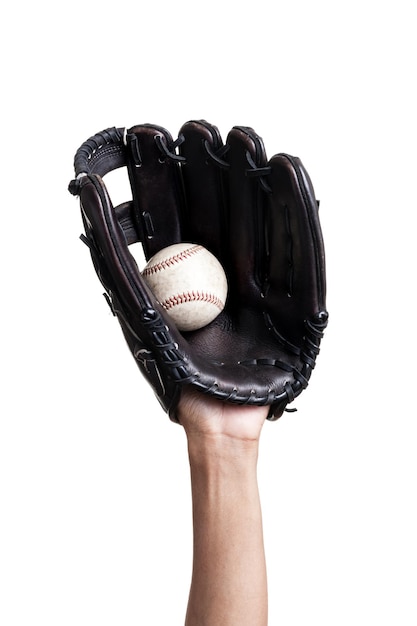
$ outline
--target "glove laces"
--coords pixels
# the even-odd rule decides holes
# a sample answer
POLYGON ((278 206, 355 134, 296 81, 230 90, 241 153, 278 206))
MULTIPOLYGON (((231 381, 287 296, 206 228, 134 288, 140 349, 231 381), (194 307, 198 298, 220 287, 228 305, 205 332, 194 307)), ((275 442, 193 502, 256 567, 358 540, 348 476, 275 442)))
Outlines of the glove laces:
POLYGON ((264 191, 268 193, 272 193, 272 190, 265 178, 267 176, 271 173, 271 166, 258 167, 252 157, 249 151, 246 151, 246 159, 249 166, 245 172, 248 177, 255 177, 259 179, 260 186, 264 191))

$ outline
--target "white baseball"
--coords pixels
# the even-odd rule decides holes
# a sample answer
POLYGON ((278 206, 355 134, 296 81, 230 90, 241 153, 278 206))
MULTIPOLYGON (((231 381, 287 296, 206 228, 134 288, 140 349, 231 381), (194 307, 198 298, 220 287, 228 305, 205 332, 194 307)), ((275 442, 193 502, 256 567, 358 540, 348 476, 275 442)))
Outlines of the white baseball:
POLYGON ((225 273, 217 258, 201 245, 188 243, 182 243, 169 246, 161 250, 150 259, 142 272, 142 276, 158 301, 171 317, 179 330, 186 331, 196 330, 212 322, 224 308, 227 295, 227 281, 225 273))

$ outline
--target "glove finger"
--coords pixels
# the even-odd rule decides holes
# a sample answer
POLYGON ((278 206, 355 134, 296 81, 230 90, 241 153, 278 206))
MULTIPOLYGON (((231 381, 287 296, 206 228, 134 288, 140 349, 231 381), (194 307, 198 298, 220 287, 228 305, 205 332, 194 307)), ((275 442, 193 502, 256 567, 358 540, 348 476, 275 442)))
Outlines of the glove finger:
POLYGON ((204 120, 185 122, 179 133, 185 138, 180 147, 180 153, 185 159, 185 163, 181 169, 182 173, 187 207, 187 217, 183 227, 183 234, 187 241, 201 244, 214 254, 225 267, 226 262, 225 245, 227 238, 227 205, 225 195, 225 173, 230 165, 223 159, 224 146, 218 129, 204 120))
POLYGON ((181 178, 179 169, 182 158, 176 152, 177 145, 168 131, 162 127, 146 124, 133 127, 126 134, 128 169, 132 190, 135 223, 140 235, 145 256, 147 260, 162 248, 182 241, 182 226, 184 210, 184 201, 181 178))
POLYGON ((276 312, 276 317, 279 321, 279 329, 288 340, 299 346, 305 333, 305 321, 323 313, 325 309, 325 297, 326 293, 324 248, 318 213, 318 205, 310 178, 300 159, 284 154, 277 154, 270 161, 271 173, 269 179, 272 191, 268 224, 269 234, 269 288, 267 298, 270 309, 276 312))
POLYGON ((89 246, 95 268, 103 285, 109 294, 117 294, 119 299, 132 308, 136 307, 139 311, 152 308, 154 298, 147 288, 141 276, 134 257, 129 253, 126 235, 119 221, 118 215, 114 209, 105 185, 100 177, 94 174, 85 177, 81 180, 80 193, 80 200, 82 216, 85 229, 85 236, 84 240, 89 246))
POLYGON ((246 127, 234 127, 230 132, 227 139, 227 144, 229 148, 228 158, 230 165, 229 175, 230 235, 229 243, 234 277, 234 287, 240 300, 244 299, 246 304, 257 304, 262 294, 265 277, 266 240, 265 233, 265 223, 267 207, 268 189, 265 177, 268 172, 266 155, 262 139, 257 135, 253 129, 246 127))
POLYGON ((113 313, 118 319, 128 345, 142 373, 149 381, 163 406, 167 410, 175 403, 179 393, 177 381, 189 377, 177 348, 183 341, 181 335, 142 278, 134 257, 130 254, 125 234, 103 182, 99 176, 91 175, 83 177, 80 184, 80 198, 82 215, 86 236, 81 238, 88 245, 97 274, 106 291, 106 299, 113 313))

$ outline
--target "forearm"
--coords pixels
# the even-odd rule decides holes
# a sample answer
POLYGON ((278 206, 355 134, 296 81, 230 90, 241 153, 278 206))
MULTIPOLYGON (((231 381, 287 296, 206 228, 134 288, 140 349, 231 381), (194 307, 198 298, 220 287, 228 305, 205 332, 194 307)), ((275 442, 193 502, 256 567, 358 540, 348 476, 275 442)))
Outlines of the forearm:
POLYGON ((225 437, 199 438, 188 437, 193 503, 194 547, 193 573, 186 622, 186 626, 265 626, 267 622, 267 588, 261 512, 256 472, 258 441, 236 442, 225 437))

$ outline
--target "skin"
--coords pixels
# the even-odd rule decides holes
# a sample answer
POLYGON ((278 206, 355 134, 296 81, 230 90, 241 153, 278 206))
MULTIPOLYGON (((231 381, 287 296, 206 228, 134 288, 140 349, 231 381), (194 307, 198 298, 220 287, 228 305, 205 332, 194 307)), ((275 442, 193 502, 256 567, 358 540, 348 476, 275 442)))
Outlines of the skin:
POLYGON ((257 479, 257 463, 260 434, 268 412, 268 407, 256 407, 228 405, 195 392, 184 391, 177 414, 187 436, 191 478, 193 510, 193 570, 185 626, 267 626, 267 582, 261 511, 257 479))

